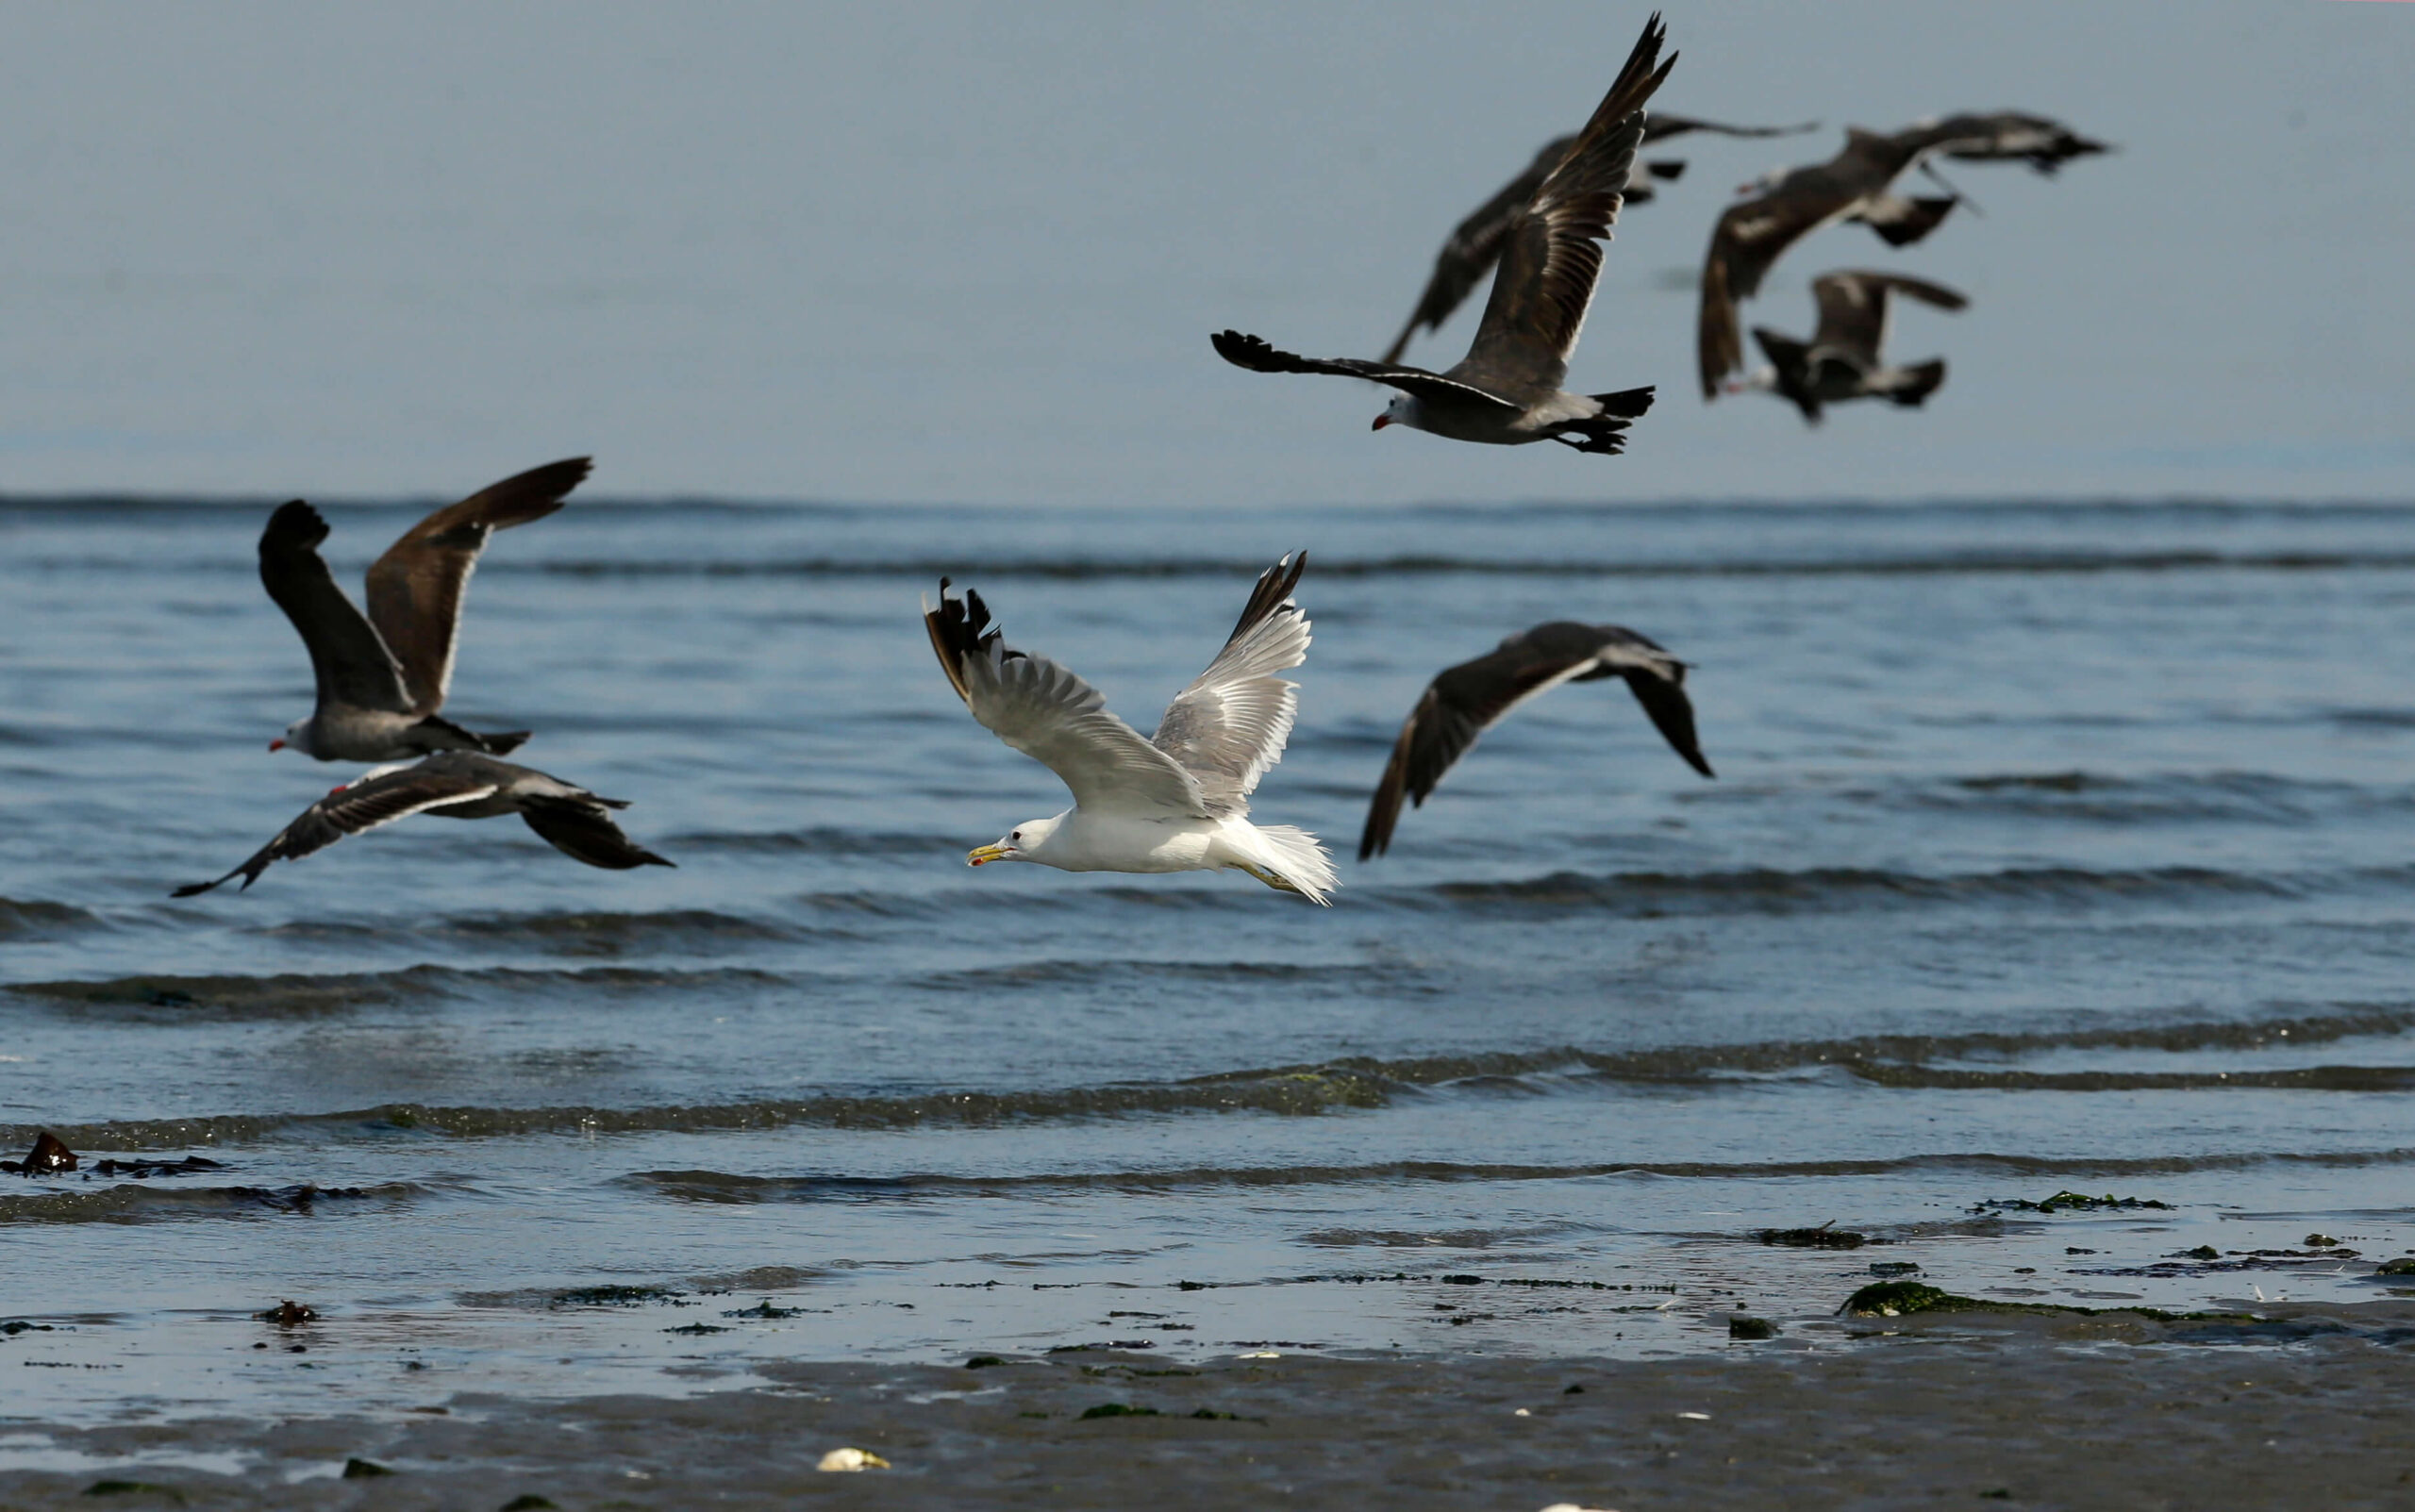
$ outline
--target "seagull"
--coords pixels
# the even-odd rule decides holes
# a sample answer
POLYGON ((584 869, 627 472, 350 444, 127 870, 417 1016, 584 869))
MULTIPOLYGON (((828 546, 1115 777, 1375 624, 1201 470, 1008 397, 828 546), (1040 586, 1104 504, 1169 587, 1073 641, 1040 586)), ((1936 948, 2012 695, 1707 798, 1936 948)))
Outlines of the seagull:
POLYGON ((1964 295, 1941 285, 1906 275, 1874 271, 1840 270, 1821 274, 1810 283, 1820 317, 1817 330, 1807 342, 1758 325, 1751 333, 1770 362, 1731 386, 1731 390, 1770 390, 1793 402, 1811 424, 1821 422, 1823 405, 1881 395, 1898 406, 1917 407, 1945 381, 1946 364, 1941 357, 1908 366, 1887 366, 1881 355, 1888 331, 1890 291, 1950 311, 1963 309, 1968 302, 1964 295))
POLYGON ((1557 440, 1576 450, 1614 456, 1624 450, 1624 430, 1651 407, 1652 387, 1588 396, 1560 390, 1597 281, 1604 241, 1608 241, 1644 128, 1644 107, 1675 62, 1657 63, 1666 30, 1656 12, 1608 92, 1573 145, 1511 217, 1501 233, 1500 269, 1468 357, 1442 374, 1387 361, 1305 358, 1229 328, 1210 340, 1224 359, 1257 372, 1330 374, 1366 378, 1403 391, 1372 424, 1376 431, 1396 423, 1455 440, 1497 444, 1557 440))
POLYGON ((1724 377, 1743 364, 1735 302, 1757 295, 1765 274, 1788 247, 1817 229, 1846 220, 1862 221, 1892 247, 1919 242, 1947 216, 1963 196, 1906 196, 1890 191, 1903 173, 1939 155, 1965 161, 2024 160, 2047 175, 2068 158, 2109 150, 2046 118, 2005 111, 1933 118, 1890 134, 1848 126, 1844 147, 1828 161, 1774 174, 1746 188, 1752 196, 1729 205, 1717 221, 1702 270, 1696 351, 1704 398, 1716 398, 1724 377))
MULTIPOLYGON (((1410 318, 1381 360, 1396 364, 1419 329, 1439 330, 1499 259, 1507 233, 1516 217, 1533 199, 1544 177, 1565 158, 1579 137, 1573 133, 1546 143, 1524 170, 1457 226, 1437 255, 1433 273, 1410 318)), ((1816 123, 1790 126, 1743 126, 1665 113, 1651 113, 1645 121, 1641 144, 1698 131, 1745 138, 1772 137, 1816 129, 1816 123)), ((1681 159, 1636 163, 1622 192, 1625 206, 1646 203, 1654 196, 1653 180, 1675 180, 1687 166, 1681 159)))
POLYGON ((1058 773, 1075 799, 1071 810, 1021 823, 998 841, 968 853, 972 867, 1001 860, 1034 862, 1074 872, 1158 872, 1232 869, 1323 906, 1338 885, 1329 856, 1312 835, 1296 827, 1252 824, 1246 798, 1280 757, 1296 716, 1296 685, 1274 674, 1303 663, 1311 625, 1291 597, 1306 557, 1295 552, 1261 574, 1229 639, 1213 661, 1168 707, 1154 737, 1145 739, 1105 707, 1102 694, 1062 665, 1005 646, 976 591, 951 598, 943 578, 937 608, 924 602, 924 622, 944 672, 976 720, 1010 745, 1058 773))
POLYGON ((1552 621, 1505 639, 1493 652, 1442 671, 1433 679, 1404 723, 1371 803, 1357 855, 1361 863, 1388 851, 1405 796, 1420 807, 1447 772, 1486 731, 1518 706, 1561 684, 1623 676, 1639 703, 1673 749, 1706 779, 1716 775, 1699 749, 1690 702, 1682 688, 1687 666, 1648 638, 1620 626, 1552 621))
POLYGON ((2012 110, 1990 112, 1968 112, 1923 123, 1912 129, 1927 131, 1947 141, 1941 155, 1958 161, 2024 160, 2040 175, 2052 177, 2065 161, 2080 157, 2104 154, 2113 150, 2108 144, 2081 136, 2067 125, 2048 118, 2012 110))
POLYGON ((558 461, 507 478, 457 504, 436 510, 395 541, 368 571, 366 617, 339 588, 317 549, 330 532, 323 515, 299 499, 275 510, 259 540, 260 575, 268 593, 292 623, 310 655, 316 681, 316 708, 268 746, 272 752, 290 747, 322 760, 395 762, 451 749, 507 755, 528 739, 527 731, 481 736, 438 716, 449 689, 458 621, 468 581, 491 533, 553 514, 591 469, 589 457, 558 461))
POLYGON ((346 838, 421 813, 458 819, 483 819, 517 812, 534 832, 565 854, 590 866, 614 870, 675 864, 630 840, 608 817, 608 811, 628 806, 625 801, 606 798, 541 772, 471 752, 444 751, 412 764, 381 768, 335 789, 307 809, 246 861, 216 880, 176 888, 174 897, 199 895, 240 874, 245 890, 273 862, 302 858, 346 838))

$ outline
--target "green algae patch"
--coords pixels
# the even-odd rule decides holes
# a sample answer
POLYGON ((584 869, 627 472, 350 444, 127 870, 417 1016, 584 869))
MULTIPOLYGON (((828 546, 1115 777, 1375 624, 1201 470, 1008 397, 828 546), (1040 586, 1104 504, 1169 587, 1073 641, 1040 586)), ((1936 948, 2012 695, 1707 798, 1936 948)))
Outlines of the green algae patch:
POLYGON ((1990 1313, 2088 1317, 2130 1315, 2165 1322, 2253 1321, 2253 1315, 2224 1312, 2175 1312, 2147 1307, 2094 1308, 2069 1304, 2009 1302, 1966 1297, 1920 1282, 1890 1281, 1872 1284, 1856 1291, 1839 1311, 1841 1315, 1855 1317, 1895 1317, 1929 1313, 1990 1313))
POLYGON ((1124 1417, 1153 1417, 1161 1415, 1156 1408, 1115 1403, 1106 1403, 1090 1407, 1077 1416, 1083 1421, 1124 1417))

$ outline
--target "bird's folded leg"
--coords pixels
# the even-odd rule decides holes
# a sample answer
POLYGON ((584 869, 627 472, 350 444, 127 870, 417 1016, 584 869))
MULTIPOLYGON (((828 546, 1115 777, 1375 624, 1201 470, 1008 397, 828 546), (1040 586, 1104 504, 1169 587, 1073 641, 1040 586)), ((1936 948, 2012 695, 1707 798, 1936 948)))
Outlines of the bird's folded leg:
POLYGON ((1238 868, 1273 889, 1296 895, 1307 896, 1291 882, 1269 871, 1250 863, 1238 863, 1238 868))
POLYGON ((1578 451, 1602 455, 1620 455, 1624 452, 1626 423, 1622 421, 1614 426, 1601 425, 1574 424, 1553 433, 1551 439, 1578 451))

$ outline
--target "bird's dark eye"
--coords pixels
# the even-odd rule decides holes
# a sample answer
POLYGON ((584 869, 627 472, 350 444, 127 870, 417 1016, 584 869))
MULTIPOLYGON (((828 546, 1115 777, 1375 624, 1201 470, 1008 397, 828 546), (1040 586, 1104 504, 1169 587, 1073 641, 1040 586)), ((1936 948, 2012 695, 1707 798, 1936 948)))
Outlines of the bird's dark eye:
POLYGON ((1009 837, 1010 842, 1016 843, 1020 843, 1023 837, 1021 831, 1015 831, 1009 837))

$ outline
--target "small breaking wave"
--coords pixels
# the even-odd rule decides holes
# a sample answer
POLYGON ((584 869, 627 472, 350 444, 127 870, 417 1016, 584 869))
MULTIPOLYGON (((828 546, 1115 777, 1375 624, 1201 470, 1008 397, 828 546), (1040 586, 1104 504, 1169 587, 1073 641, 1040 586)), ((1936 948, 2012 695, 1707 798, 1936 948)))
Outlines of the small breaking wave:
POLYGON ((42 900, 22 900, 0 897, 0 941, 56 938, 101 926, 105 923, 99 915, 79 906, 42 900))

